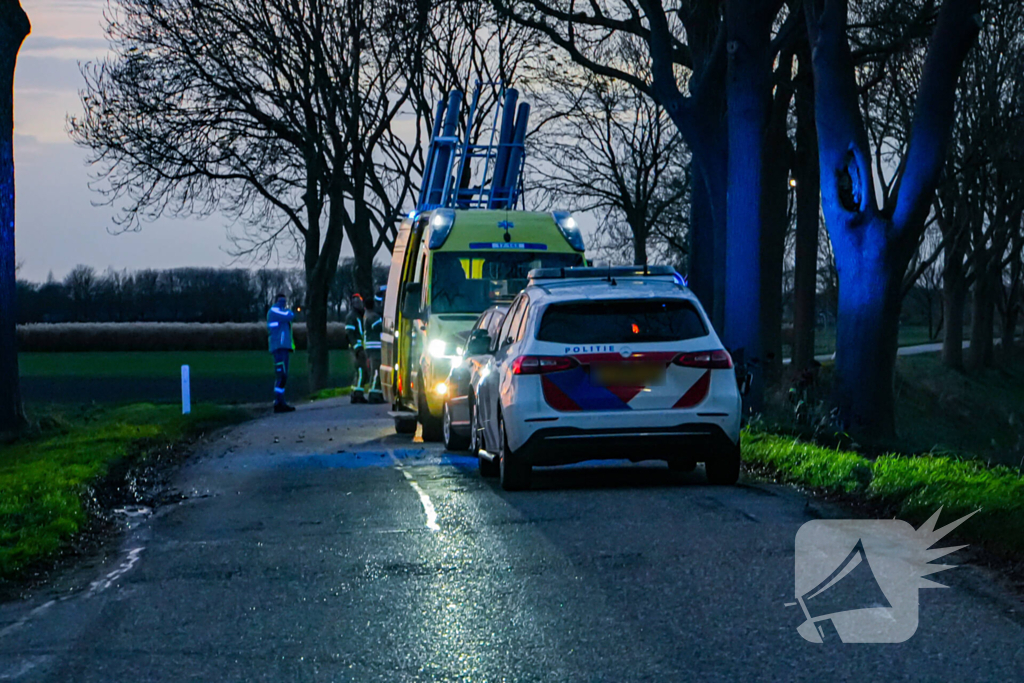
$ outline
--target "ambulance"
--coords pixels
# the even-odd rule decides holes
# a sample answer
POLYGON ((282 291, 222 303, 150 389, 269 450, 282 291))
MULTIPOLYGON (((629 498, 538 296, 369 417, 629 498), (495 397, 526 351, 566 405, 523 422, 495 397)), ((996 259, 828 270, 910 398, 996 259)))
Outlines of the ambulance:
POLYGON ((530 271, 539 268, 569 268, 584 265, 584 241, 576 221, 569 212, 536 212, 516 210, 469 210, 453 208, 438 208, 409 214, 402 222, 394 246, 383 312, 381 383, 386 401, 390 403, 397 433, 412 434, 420 424, 424 442, 442 439, 442 411, 448 391, 447 379, 453 363, 460 363, 467 334, 481 313, 494 306, 512 301, 527 284, 530 271))

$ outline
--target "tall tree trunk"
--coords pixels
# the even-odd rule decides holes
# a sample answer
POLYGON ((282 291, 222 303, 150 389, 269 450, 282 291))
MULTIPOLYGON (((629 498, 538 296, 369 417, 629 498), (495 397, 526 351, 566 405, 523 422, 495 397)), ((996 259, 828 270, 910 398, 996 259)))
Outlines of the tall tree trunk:
POLYGON ((971 337, 967 360, 967 370, 976 371, 993 364, 994 312, 995 307, 993 279, 987 272, 979 272, 972 293, 972 304, 971 337))
POLYGON ((902 296, 902 280, 906 262, 889 262, 882 253, 866 254, 854 263, 838 263, 840 293, 836 340, 836 376, 833 401, 843 417, 845 426, 851 433, 872 436, 887 436, 895 433, 895 407, 893 385, 898 342, 899 318, 902 296))
POLYGON ((306 307, 309 383, 311 391, 317 391, 328 387, 330 378, 330 361, 327 328, 330 287, 336 273, 347 219, 344 201, 344 194, 339 182, 334 182, 329 190, 330 200, 327 231, 321 246, 317 216, 310 214, 309 231, 306 237, 306 307))
MULTIPOLYGON (((690 288, 699 299, 709 315, 713 315, 715 308, 715 233, 716 229, 708 192, 703 173, 698 163, 691 161, 689 168, 690 194, 689 238, 690 246, 688 257, 688 283, 690 288)), ((713 324, 717 327, 721 321, 712 320, 713 324)))
POLYGON ((793 370, 800 371, 810 366, 814 358, 816 317, 818 245, 820 206, 820 189, 817 134, 814 113, 813 75, 811 69, 809 49, 803 49, 799 55, 799 70, 796 94, 796 107, 797 119, 795 172, 797 199, 794 292, 794 333, 793 370))
POLYGON ((1012 302, 1003 313, 1002 320, 1001 338, 1002 356, 1005 360, 1011 358, 1015 353, 1015 332, 1019 310, 1015 302, 1012 302))
POLYGON ((0 99, 0 432, 11 433, 21 429, 25 422, 20 392, 16 329, 17 312, 16 299, 15 211, 15 186, 13 144, 13 96, 14 74, 18 52, 30 29, 29 21, 18 0, 5 0, 0 7, 0 99))
POLYGON ((726 346, 733 350, 740 363, 752 362, 753 380, 745 408, 758 413, 762 408, 764 376, 755 363, 763 363, 761 339, 762 328, 761 307, 761 178, 771 70, 769 54, 771 18, 764 22, 759 16, 765 9, 762 4, 741 0, 727 0, 728 67, 726 88, 728 140, 728 190, 726 198, 726 301, 724 335, 726 346))
POLYGON ((327 339, 328 297, 329 290, 315 280, 307 280, 307 288, 305 306, 307 333, 307 353, 310 389, 314 392, 329 387, 330 368, 329 347, 327 339))
POLYGON ((634 265, 644 265, 648 263, 647 243, 648 239, 648 232, 646 216, 637 216, 631 223, 631 227, 633 238, 634 259, 633 260, 634 265))
POLYGON ((963 329, 966 289, 963 258, 965 253, 963 247, 955 245, 946 255, 943 271, 943 326, 942 361, 945 366, 958 370, 963 369, 963 329))
POLYGON ((793 91, 791 77, 793 53, 787 50, 780 57, 776 73, 783 73, 782 80, 777 86, 764 136, 761 202, 761 292, 762 344, 766 385, 775 385, 779 380, 782 368, 782 297, 785 250, 788 225, 789 172, 793 155, 787 133, 788 113, 793 91))

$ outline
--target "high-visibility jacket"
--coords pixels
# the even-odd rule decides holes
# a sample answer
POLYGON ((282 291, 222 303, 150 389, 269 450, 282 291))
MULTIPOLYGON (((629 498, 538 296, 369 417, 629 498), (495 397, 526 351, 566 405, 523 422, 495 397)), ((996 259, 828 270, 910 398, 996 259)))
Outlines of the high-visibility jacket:
POLYGON ((346 318, 346 333, 349 345, 354 352, 364 348, 365 344, 365 337, 363 315, 359 312, 350 308, 346 318))
POLYGON ((382 318, 376 311, 370 310, 366 310, 364 318, 364 331, 365 347, 367 351, 381 351, 381 344, 382 318))
POLYGON ((289 309, 282 309, 275 305, 270 308, 267 317, 267 325, 269 340, 269 350, 273 352, 284 349, 285 350, 294 351, 295 347, 292 331, 292 322, 294 318, 294 312, 289 309))

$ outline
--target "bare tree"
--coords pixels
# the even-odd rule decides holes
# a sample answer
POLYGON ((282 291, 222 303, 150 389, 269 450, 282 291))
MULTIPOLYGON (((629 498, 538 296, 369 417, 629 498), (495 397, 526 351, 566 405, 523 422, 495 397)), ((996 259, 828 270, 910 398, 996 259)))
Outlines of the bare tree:
POLYGON ((0 432, 10 433, 19 429, 25 423, 20 392, 16 332, 17 309, 16 304, 15 208, 15 188, 13 142, 13 86, 17 56, 24 40, 30 31, 30 23, 18 0, 8 0, 0 4, 0 93, 0 376, 3 386, 0 390, 0 432))
POLYGON ((857 74, 848 35, 848 0, 813 0, 806 5, 812 45, 823 206, 836 259, 840 285, 834 398, 843 426, 856 433, 883 436, 895 433, 894 377, 899 315, 905 272, 925 228, 953 124, 956 87, 961 66, 977 35, 979 0, 944 0, 922 70, 910 141, 896 178, 884 188, 880 204, 871 167, 871 151, 858 100, 857 74))
POLYGON ((228 213, 245 227, 235 238, 239 254, 259 259, 280 248, 293 247, 304 263, 312 388, 322 388, 328 381, 327 298, 345 236, 357 257, 359 289, 369 296, 372 289, 372 259, 381 242, 374 234, 390 229, 398 209, 413 188, 405 155, 389 156, 389 149, 406 144, 391 127, 409 96, 412 82, 405 70, 419 51, 428 5, 410 0, 328 2, 321 0, 116 0, 107 14, 107 31, 113 56, 84 68, 83 116, 69 119, 71 137, 93 151, 90 160, 98 170, 98 189, 122 210, 121 220, 127 229, 160 215, 228 213))
POLYGON ((538 90, 543 120, 548 121, 531 136, 531 185, 540 189, 551 203, 581 211, 595 211, 602 217, 603 236, 617 242, 624 226, 634 264, 648 264, 648 242, 653 238, 662 244, 673 244, 685 252, 684 201, 687 197, 686 167, 688 158, 682 137, 659 105, 631 86, 558 61, 547 69, 546 90, 538 90))

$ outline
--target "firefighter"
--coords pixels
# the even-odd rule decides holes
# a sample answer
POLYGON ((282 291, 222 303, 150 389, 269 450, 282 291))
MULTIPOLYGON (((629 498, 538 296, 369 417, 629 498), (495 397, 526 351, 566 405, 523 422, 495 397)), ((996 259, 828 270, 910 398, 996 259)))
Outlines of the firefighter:
POLYGON ((287 381, 290 357, 295 348, 292 332, 292 323, 295 313, 288 308, 286 296, 278 293, 275 303, 270 309, 267 316, 267 326, 269 341, 269 349, 273 357, 275 366, 274 407, 274 413, 285 413, 294 411, 295 407, 288 405, 285 401, 285 388, 287 381))
POLYGON ((353 353, 353 366, 354 372, 351 396, 351 404, 367 403, 363 388, 369 379, 367 368, 367 358, 365 350, 365 331, 363 318, 365 311, 365 307, 362 297, 358 292, 351 296, 349 311, 346 318, 346 334, 353 353))
POLYGON ((368 375, 370 379, 370 385, 368 395, 368 402, 372 404, 379 404, 384 402, 380 379, 382 318, 377 311, 382 305, 384 289, 383 285, 371 300, 366 303, 366 311, 364 317, 365 343, 366 354, 368 359, 368 375))

